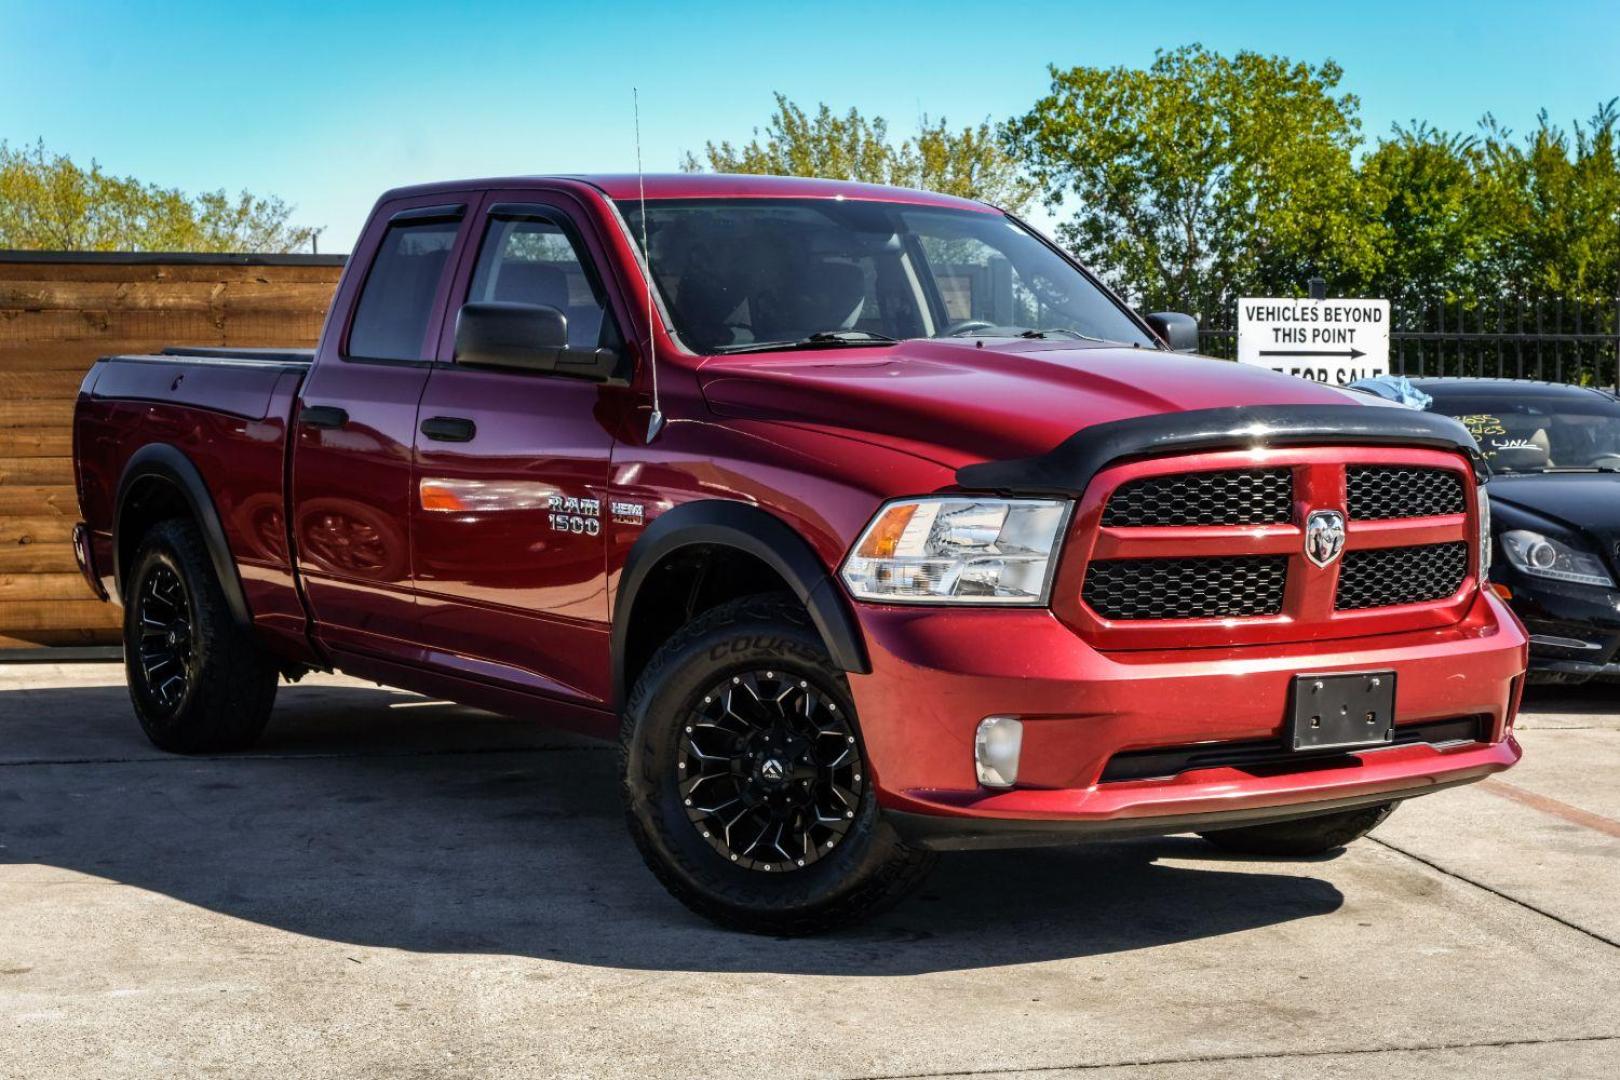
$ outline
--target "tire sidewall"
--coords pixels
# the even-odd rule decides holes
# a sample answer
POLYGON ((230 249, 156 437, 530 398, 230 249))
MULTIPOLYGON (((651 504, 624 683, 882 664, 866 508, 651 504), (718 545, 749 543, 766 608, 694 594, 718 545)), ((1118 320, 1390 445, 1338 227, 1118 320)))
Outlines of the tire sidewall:
POLYGON ((764 911, 787 917, 833 903, 854 888, 882 861, 886 829, 881 821, 848 684, 812 630, 748 617, 701 633, 655 658, 631 695, 628 718, 631 728, 625 771, 627 808, 635 837, 658 871, 672 875, 683 889, 696 893, 708 904, 753 917, 764 911), (703 692, 727 677, 763 667, 791 672, 833 697, 851 722, 861 755, 864 780, 855 819, 831 853, 805 867, 783 873, 771 873, 734 866, 708 844, 688 818, 680 792, 676 758, 685 718, 703 692))

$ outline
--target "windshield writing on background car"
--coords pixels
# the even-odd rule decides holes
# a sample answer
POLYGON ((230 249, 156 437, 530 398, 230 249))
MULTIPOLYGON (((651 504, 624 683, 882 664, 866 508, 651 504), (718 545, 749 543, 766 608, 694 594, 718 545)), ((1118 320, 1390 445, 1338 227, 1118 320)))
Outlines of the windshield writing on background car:
MULTIPOLYGON (((919 338, 1045 336, 1151 346, 1156 344, 1113 299, 1034 235, 1000 214, 865 201, 747 199, 659 200, 647 204, 645 224, 654 279, 682 341, 696 351, 706 353, 755 349, 774 344, 836 345, 919 338)), ((620 205, 639 246, 643 228, 639 203, 620 205)))
POLYGON ((1454 397, 1436 393, 1432 410, 1455 417, 1471 432, 1494 470, 1508 472, 1535 472, 1564 469, 1620 470, 1620 401, 1580 392, 1569 396, 1509 401, 1496 398, 1454 397))

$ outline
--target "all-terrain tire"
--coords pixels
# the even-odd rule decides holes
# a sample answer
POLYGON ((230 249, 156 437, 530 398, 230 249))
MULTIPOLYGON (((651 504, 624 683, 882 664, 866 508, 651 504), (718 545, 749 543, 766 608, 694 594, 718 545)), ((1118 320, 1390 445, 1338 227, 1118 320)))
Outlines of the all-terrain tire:
POLYGON ((867 771, 849 687, 802 608, 790 595, 764 594, 737 599, 705 612, 676 633, 651 659, 630 693, 621 726, 621 788, 629 830, 646 863, 671 894, 695 912, 725 926, 750 932, 783 935, 807 935, 850 924, 893 904, 917 886, 934 864, 934 852, 905 844, 879 812, 872 783, 863 782, 856 805, 847 812, 847 828, 824 856, 796 867, 789 861, 751 869, 729 857, 694 824, 680 790, 680 760, 689 722, 708 688, 748 673, 765 671, 825 697, 852 727, 858 775, 867 771))
POLYGON ((1323 854, 1343 847, 1365 835, 1385 820, 1394 810, 1398 803, 1390 802, 1358 809, 1289 821, 1217 830, 1199 833, 1208 841, 1226 850, 1237 853, 1267 856, 1310 856, 1323 854))
POLYGON ((247 749, 257 740, 267 723, 277 690, 278 670, 251 631, 234 621, 199 528, 189 520, 171 519, 155 525, 142 540, 126 584, 124 619, 124 656, 131 699, 141 727, 154 746, 173 753, 192 754, 247 749))

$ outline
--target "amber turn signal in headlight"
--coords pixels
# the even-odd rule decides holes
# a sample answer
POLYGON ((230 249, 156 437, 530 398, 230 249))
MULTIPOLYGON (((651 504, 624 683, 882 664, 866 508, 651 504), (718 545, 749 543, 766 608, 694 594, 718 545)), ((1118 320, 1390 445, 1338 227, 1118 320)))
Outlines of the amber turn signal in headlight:
POLYGON ((1008 499, 945 496, 900 500, 885 505, 868 525, 846 559, 840 575, 854 596, 862 599, 889 602, 1035 605, 1047 602, 1056 553, 1071 504, 1063 500, 1008 499))

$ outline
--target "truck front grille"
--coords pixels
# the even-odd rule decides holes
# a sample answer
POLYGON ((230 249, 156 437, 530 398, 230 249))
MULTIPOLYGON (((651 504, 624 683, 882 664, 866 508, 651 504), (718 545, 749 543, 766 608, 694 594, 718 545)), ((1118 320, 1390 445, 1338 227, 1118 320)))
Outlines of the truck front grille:
POLYGON ((1089 639, 1104 649, 1173 649, 1374 634, 1456 621, 1467 608, 1478 526, 1471 471, 1461 456, 1439 450, 1328 445, 1253 452, 1231 451, 1125 462, 1100 472, 1076 520, 1074 543, 1082 567, 1068 616, 1089 639), (1306 522, 1318 510, 1343 515, 1344 536, 1341 551, 1307 550, 1306 522), (1405 609, 1418 604, 1432 605, 1420 615, 1405 609))
POLYGON ((1429 545, 1352 551, 1344 555, 1334 604, 1337 610, 1354 610, 1431 601, 1451 596, 1461 587, 1467 572, 1468 546, 1464 541, 1429 545))
POLYGON ((1122 485, 1109 500, 1101 523, 1109 527, 1128 527, 1285 524, 1291 519, 1293 491, 1292 469, 1278 469, 1195 472, 1142 478, 1122 485))
POLYGON ((1460 514, 1465 512, 1466 502, 1461 476, 1453 471, 1431 468, 1399 466, 1358 466, 1347 469, 1347 510, 1350 518, 1366 520, 1404 518, 1460 514))
POLYGON ((1288 561, 1285 556, 1113 560, 1095 562, 1088 568, 1083 593, 1086 604, 1104 618, 1120 620, 1252 617, 1278 614, 1282 608, 1288 561))

